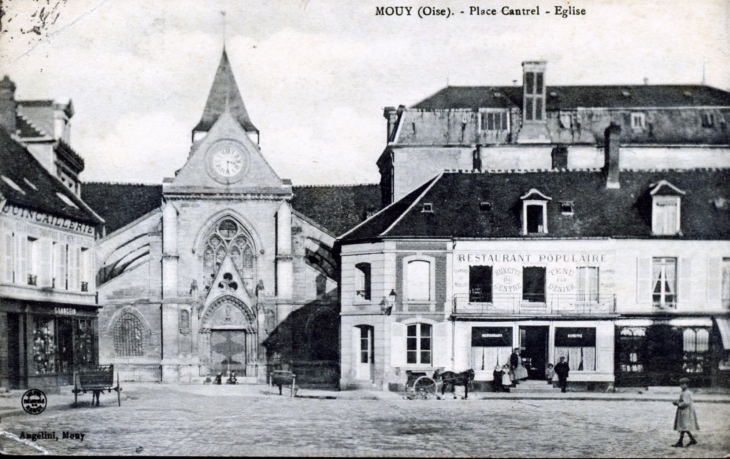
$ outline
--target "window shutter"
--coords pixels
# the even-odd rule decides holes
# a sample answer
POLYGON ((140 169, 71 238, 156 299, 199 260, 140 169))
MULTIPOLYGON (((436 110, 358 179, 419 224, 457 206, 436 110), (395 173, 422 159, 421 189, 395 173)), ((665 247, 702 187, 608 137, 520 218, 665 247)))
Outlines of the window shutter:
POLYGON ((26 235, 22 234, 16 234, 16 252, 17 256, 16 279, 16 283, 27 284, 27 276, 28 272, 27 261, 27 256, 28 240, 26 235))
MULTIPOLYGON (((716 303, 720 300, 721 284, 721 258, 717 257, 710 257, 708 261, 707 282, 707 299, 710 303, 716 303)), ((712 304, 709 306, 712 307, 712 304)))
POLYGON ((401 367, 406 365, 406 326, 397 322, 393 322, 391 325, 391 367, 401 367))
POLYGON ((40 268, 38 285, 42 287, 51 287, 53 273, 52 272, 52 240, 44 238, 37 242, 40 244, 40 268))
POLYGON ((7 283, 13 283, 13 274, 15 269, 14 264, 14 256, 13 258, 14 246, 13 233, 9 230, 4 230, 2 243, 3 249, 3 266, 4 270, 3 281, 7 283))
POLYGON ((79 247, 70 245, 68 252, 68 290, 79 290, 79 247))
POLYGON ((691 258, 679 258, 678 289, 678 302, 685 303, 689 303, 692 301, 691 294, 691 285, 692 281, 691 274, 691 258))
POLYGON ((67 265, 67 244, 58 243, 57 246, 57 271, 56 275, 55 288, 65 290, 67 289, 66 277, 67 273, 66 267, 67 265))
POLYGON ((652 261, 650 257, 638 258, 637 275, 637 303, 646 303, 652 301, 652 282, 651 275, 652 261))
POLYGON ((448 322, 442 322, 433 325, 433 339, 432 343, 433 363, 433 367, 442 367, 449 368, 449 350, 450 348, 447 342, 447 330, 448 322))

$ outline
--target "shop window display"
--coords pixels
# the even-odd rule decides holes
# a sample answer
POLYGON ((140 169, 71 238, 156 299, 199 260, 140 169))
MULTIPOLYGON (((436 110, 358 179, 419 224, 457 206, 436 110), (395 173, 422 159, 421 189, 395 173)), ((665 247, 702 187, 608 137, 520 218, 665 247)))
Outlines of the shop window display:
POLYGON ((56 370, 55 365, 55 326, 53 318, 35 317, 34 322, 33 347, 32 352, 35 368, 35 374, 44 374, 55 373, 56 370))
POLYGON ((92 320, 80 320, 76 322, 74 342, 74 351, 76 358, 76 364, 81 368, 94 365, 94 358, 95 354, 94 349, 94 329, 92 320))
POLYGON ((571 371, 596 371, 596 328, 555 328, 555 359, 557 360, 561 357, 565 357, 569 365, 571 371))

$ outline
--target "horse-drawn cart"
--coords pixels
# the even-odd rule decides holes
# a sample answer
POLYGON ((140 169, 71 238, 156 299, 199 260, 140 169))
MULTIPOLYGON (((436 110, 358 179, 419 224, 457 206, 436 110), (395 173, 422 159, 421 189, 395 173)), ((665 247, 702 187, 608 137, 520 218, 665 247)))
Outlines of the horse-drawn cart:
POLYGON ((448 386, 454 398, 456 398, 455 391, 455 386, 459 385, 464 386, 465 390, 464 400, 468 398, 469 387, 474 379, 475 374, 473 368, 461 373, 456 373, 449 371, 444 372, 442 367, 431 372, 430 376, 426 371, 418 372, 407 370, 406 392, 403 398, 411 400, 418 399, 423 400, 436 399, 441 400, 448 386))
POLYGON ((78 396, 80 392, 84 394, 88 391, 92 392, 92 406, 96 401, 96 406, 99 406, 99 402, 100 394, 105 390, 111 393, 112 389, 117 392, 118 400, 118 405, 121 406, 121 393, 122 389, 119 382, 119 376, 117 373, 117 383, 115 388, 114 383, 114 365, 100 366, 93 369, 88 369, 80 372, 74 375, 74 388, 72 392, 75 396, 74 404, 78 404, 78 396))
POLYGON ((433 374, 438 372, 439 370, 432 371, 430 376, 426 371, 420 372, 406 370, 407 380, 405 388, 406 392, 404 398, 409 400, 418 399, 423 400, 436 399, 440 399, 438 393, 441 388, 441 382, 432 378, 433 374))

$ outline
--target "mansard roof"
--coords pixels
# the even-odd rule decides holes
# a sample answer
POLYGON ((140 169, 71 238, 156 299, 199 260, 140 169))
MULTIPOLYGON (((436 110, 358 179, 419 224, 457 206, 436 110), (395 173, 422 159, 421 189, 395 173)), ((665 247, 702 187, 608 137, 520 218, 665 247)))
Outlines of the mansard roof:
POLYGON ((193 131, 208 132, 221 114, 228 110, 242 127, 247 132, 259 132, 250 119, 237 85, 235 79, 227 54, 224 48, 221 58, 203 113, 202 117, 200 121, 193 131))
POLYGON ((104 218, 107 235, 131 223, 155 209, 160 207, 162 202, 162 185, 155 185, 124 183, 112 183, 90 182, 83 185, 82 192, 85 202, 100 215, 104 218))
POLYGON ((9 179, 10 183, 4 179, 0 179, 0 195, 9 202, 22 207, 95 225, 103 223, 102 219, 83 201, 44 168, 26 148, 11 138, 4 129, 0 127, 0 175, 9 179))
POLYGON ((379 209, 381 200, 380 193, 380 186, 376 184, 363 184, 359 185, 323 186, 293 186, 292 208, 323 227, 333 236, 339 235, 358 224, 364 221, 367 215, 379 209))
MULTIPOLYGON (((704 85, 599 85, 595 86, 546 86, 547 110, 564 110, 581 108, 657 108, 680 107, 730 107, 730 92, 704 85)), ((411 107, 426 110, 453 109, 505 108, 521 108, 523 100, 523 86, 449 86, 411 107)))
POLYGON ((600 170, 580 171, 487 172, 483 173, 445 172, 341 237, 342 243, 395 238, 511 238, 534 239, 557 238, 665 238, 683 240, 730 240, 730 169, 696 169, 692 170, 620 171, 620 189, 606 189, 606 175, 600 170), (650 193, 663 179, 687 193, 681 197, 681 234, 670 236, 652 236, 652 198, 650 193), (523 235, 522 217, 523 205, 520 197, 535 187, 554 199, 547 203, 548 235, 523 235), (573 214, 563 213, 560 202, 573 202, 573 214), (431 203, 431 211, 423 211, 423 203, 431 203), (485 201, 491 205, 482 206, 485 201))

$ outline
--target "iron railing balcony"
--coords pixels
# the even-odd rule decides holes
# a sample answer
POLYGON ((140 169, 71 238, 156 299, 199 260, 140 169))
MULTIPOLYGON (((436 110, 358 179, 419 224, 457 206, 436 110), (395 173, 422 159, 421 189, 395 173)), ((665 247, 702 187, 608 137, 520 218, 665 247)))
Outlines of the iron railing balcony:
POLYGON ((616 294, 610 294, 514 294, 496 293, 489 295, 476 296, 472 294, 456 294, 453 298, 453 314, 480 315, 562 315, 579 315, 612 314, 616 312, 616 294))

